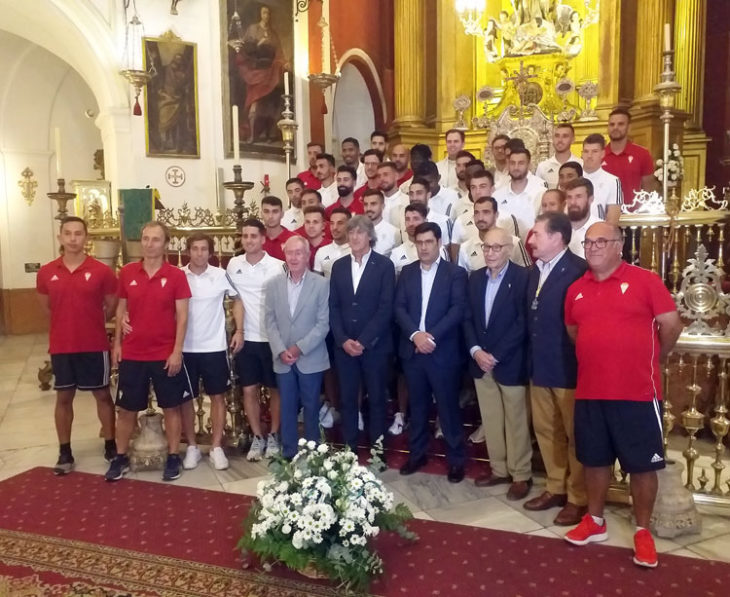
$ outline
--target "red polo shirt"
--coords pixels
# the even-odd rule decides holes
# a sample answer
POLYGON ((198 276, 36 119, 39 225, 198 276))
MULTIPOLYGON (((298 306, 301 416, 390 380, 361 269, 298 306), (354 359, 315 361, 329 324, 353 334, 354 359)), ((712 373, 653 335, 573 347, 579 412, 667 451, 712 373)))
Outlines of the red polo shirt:
POLYGON ((127 309, 132 332, 123 336, 122 347, 122 355, 124 359, 143 361, 165 361, 174 350, 176 331, 176 301, 192 297, 185 273, 180 269, 165 262, 159 270, 150 278, 143 267, 143 262, 139 261, 124 266, 119 274, 119 297, 127 300, 127 309))
POLYGON ((263 248, 269 255, 285 262, 285 258, 282 246, 289 238, 297 234, 283 227, 281 233, 276 238, 271 239, 267 236, 264 242, 263 248))
MULTIPOLYGON (((360 199, 354 198, 348 207, 345 208, 353 215, 364 215, 364 204, 360 199)), ((337 201, 325 209, 326 217, 328 221, 333 210, 340 207, 344 207, 341 202, 341 198, 338 198, 337 201)))
MULTIPOLYGON (((329 221, 325 220, 324 225, 324 229, 323 231, 324 237, 327 242, 331 242, 332 238, 330 228, 329 221)), ((294 230, 294 234, 298 235, 306 239, 308 238, 305 231, 304 225, 294 230)))
POLYGON ((354 195, 355 199, 363 201, 362 200, 365 192, 370 188, 379 189, 379 187, 370 187, 368 182, 366 182, 366 183, 357 189, 355 190, 354 195))
POLYGON ((104 301, 106 296, 115 294, 117 289, 116 277, 110 268, 96 259, 87 256, 83 263, 71 273, 65 265, 62 256, 43 266, 37 273, 36 286, 38 293, 48 296, 50 313, 49 354, 109 351, 109 345, 105 325, 104 301))
POLYGON ((320 244, 316 246, 312 245, 311 241, 308 239, 310 250, 309 264, 310 270, 313 270, 315 254, 318 249, 331 243, 332 239, 325 236, 320 244))
POLYGON ((319 190, 321 187, 321 183, 311 171, 312 170, 305 170, 297 175, 298 178, 303 181, 307 189, 319 190))
POLYGON ((606 171, 618 177, 621 183, 625 204, 630 205, 634 199, 634 191, 641 191, 641 180, 643 176, 652 175, 655 169, 652 158, 647 149, 632 142, 628 142, 623 152, 617 154, 612 152, 610 144, 606 147, 604 160, 602 166, 606 171))
POLYGON ((578 377, 575 398, 641 401, 651 401, 654 396, 661 400, 661 373, 659 361, 660 346, 655 316, 677 310, 674 300, 659 276, 645 269, 623 262, 610 277, 602 281, 597 281, 590 270, 569 287, 565 301, 565 324, 577 326, 576 353, 578 364, 578 377))

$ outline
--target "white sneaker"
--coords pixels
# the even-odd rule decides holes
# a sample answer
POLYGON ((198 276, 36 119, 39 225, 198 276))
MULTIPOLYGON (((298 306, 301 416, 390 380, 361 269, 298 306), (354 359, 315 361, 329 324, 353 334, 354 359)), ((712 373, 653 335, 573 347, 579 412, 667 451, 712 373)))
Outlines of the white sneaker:
POLYGON ((404 424, 403 413, 397 412, 394 417, 394 420, 391 426, 389 427, 388 432, 392 435, 396 436, 401 434, 403 432, 404 424))
POLYGON ((266 443, 265 458, 272 458, 280 453, 280 447, 278 438, 278 434, 270 433, 267 438, 266 443))
POLYGON ((439 419, 437 417, 436 421, 435 436, 436 439, 440 439, 444 437, 443 431, 442 431, 439 419))
POLYGON ((263 438, 258 436, 254 436, 252 443, 246 457, 248 461, 258 461, 263 458, 266 445, 266 440, 263 438))
POLYGON ((329 402, 324 402, 321 407, 319 411, 319 420, 320 424, 323 428, 328 429, 332 428, 334 424, 334 409, 330 406, 329 402))
POLYGON ((358 429, 359 431, 363 431, 364 429, 364 421, 362 415, 362 414, 359 410, 358 415, 358 429))
POLYGON ((485 435, 483 425, 479 424, 481 425, 469 436, 468 441, 475 444, 481 443, 485 442, 485 435))
POLYGON ((195 469, 202 458, 202 455, 198 447, 196 446, 187 446, 185 457, 183 461, 183 469, 188 470, 195 469))
POLYGON ((229 466, 229 462, 222 448, 220 447, 214 447, 210 450, 209 457, 210 461, 213 466, 215 470, 226 470, 229 466))

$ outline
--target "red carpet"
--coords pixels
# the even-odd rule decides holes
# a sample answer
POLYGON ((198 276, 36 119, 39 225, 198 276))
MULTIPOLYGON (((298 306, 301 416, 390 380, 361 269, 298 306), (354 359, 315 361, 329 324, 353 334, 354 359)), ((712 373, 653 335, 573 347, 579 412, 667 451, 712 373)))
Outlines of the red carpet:
MULTIPOLYGON (((17 595, 80 595, 112 597, 126 593, 143 596, 221 595, 262 596, 341 595, 337 589, 301 578, 292 572, 276 569, 276 574, 264 574, 254 570, 243 570, 235 544, 250 498, 231 494, 130 480, 108 485, 100 476, 78 473, 62 478, 54 477, 49 469, 37 468, 0 483, 0 595, 14 583, 48 587, 41 592, 17 591, 17 595)), ((545 596, 552 595, 725 596, 730 585, 730 564, 662 555, 657 570, 643 570, 632 565, 628 549, 599 546, 573 547, 563 541, 443 523, 416 520, 411 526, 421 537, 414 545, 392 536, 378 537, 378 545, 385 562, 385 574, 370 587, 375 595, 433 595, 467 597, 474 595, 545 596)))

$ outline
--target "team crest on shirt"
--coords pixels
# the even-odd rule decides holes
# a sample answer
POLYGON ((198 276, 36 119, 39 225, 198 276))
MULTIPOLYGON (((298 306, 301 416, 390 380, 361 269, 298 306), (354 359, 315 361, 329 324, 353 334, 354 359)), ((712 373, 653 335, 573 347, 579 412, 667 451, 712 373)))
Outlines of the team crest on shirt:
POLYGON ((54 274, 50 280, 51 281, 57 281, 59 280, 58 276, 54 274))
POLYGON ((161 286, 164 288, 167 282, 167 278, 161 278, 161 286))
POLYGON ((623 295, 626 291, 628 289, 629 285, 628 283, 624 282, 625 283, 621 283, 620 287, 623 295))
POLYGON ((86 281, 90 280, 91 274, 90 272, 86 272, 84 275, 86 281))

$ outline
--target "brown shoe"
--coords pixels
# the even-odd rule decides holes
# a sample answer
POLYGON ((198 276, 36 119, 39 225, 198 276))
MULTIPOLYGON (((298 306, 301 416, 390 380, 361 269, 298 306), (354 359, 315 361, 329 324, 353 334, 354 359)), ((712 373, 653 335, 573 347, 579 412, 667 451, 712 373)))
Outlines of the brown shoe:
POLYGON ((508 500, 515 501, 521 500, 526 497, 529 492, 532 485, 532 481, 533 480, 529 479, 525 481, 518 481, 511 484, 506 496, 508 500))
POLYGON ((572 526, 578 524, 587 511, 587 506, 578 506, 568 501, 558 514, 554 520, 554 524, 560 526, 572 526))
POLYGON ((524 503, 523 507, 527 510, 532 511, 541 511, 556 507, 560 507, 565 506, 567 499, 567 495, 563 494, 553 494, 547 491, 545 491, 540 495, 524 503))
POLYGON ((512 478, 508 476, 509 477, 501 477, 495 476, 491 474, 488 474, 477 477, 475 480, 475 485, 478 487, 490 487, 502 484, 508 484, 512 483, 512 478))

